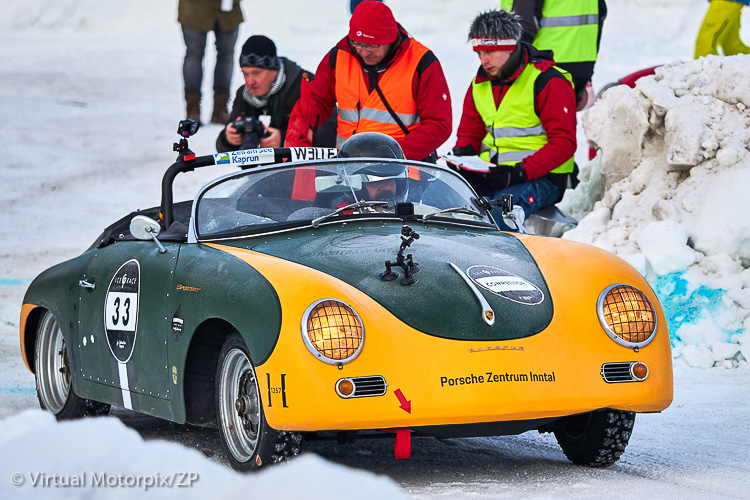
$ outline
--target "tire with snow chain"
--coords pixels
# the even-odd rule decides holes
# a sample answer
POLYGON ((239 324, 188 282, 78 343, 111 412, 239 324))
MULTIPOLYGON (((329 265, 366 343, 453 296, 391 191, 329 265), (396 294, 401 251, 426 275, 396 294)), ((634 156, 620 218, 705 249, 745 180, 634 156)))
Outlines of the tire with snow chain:
POLYGON ((624 411, 607 409, 563 418, 557 424, 554 431, 555 436, 564 453, 570 461, 576 464, 591 467, 607 467, 618 461, 629 441, 635 420, 635 413, 624 411))
POLYGON ((109 412, 110 405, 79 397, 73 389, 69 359, 69 354, 62 330, 51 312, 47 310, 43 315, 37 328, 35 344, 34 365, 37 394, 41 408, 52 412, 58 420, 105 415, 109 412))
POLYGON ((275 431, 266 422, 256 374, 244 341, 236 331, 226 339, 220 352, 215 381, 215 396, 218 426, 221 442, 230 464, 235 470, 244 471, 252 470, 262 466, 278 462, 298 454, 300 450, 301 434, 283 431, 275 431))

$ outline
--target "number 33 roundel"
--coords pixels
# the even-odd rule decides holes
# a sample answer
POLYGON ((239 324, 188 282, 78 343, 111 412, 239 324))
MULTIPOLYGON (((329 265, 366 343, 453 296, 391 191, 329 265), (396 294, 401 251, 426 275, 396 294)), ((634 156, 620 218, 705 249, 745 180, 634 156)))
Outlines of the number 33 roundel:
POLYGON ((137 330, 138 309, 140 284, 140 266, 138 261, 134 259, 123 264, 114 276, 108 287, 105 306, 105 327, 110 349, 112 353, 119 362, 126 363, 132 356, 137 330))

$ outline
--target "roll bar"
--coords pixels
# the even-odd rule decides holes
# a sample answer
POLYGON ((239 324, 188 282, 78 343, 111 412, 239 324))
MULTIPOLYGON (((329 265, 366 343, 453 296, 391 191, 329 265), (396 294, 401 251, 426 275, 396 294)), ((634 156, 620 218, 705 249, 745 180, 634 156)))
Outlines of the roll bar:
POLYGON ((242 169, 252 168, 257 166, 277 163, 288 160, 295 161, 303 161, 336 158, 338 153, 337 148, 315 148, 311 147, 297 148, 272 148, 243 150, 196 157, 187 147, 187 141, 185 137, 184 147, 175 148, 179 153, 177 160, 166 171, 162 180, 162 193, 160 211, 162 226, 166 231, 173 222, 173 186, 174 180, 178 174, 192 171, 199 168, 217 165, 236 166, 242 169))

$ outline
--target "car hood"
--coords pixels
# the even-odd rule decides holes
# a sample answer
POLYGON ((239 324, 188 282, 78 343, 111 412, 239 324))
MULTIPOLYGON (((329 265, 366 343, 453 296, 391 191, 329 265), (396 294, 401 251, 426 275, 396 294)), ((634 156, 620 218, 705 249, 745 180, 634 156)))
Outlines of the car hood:
MULTIPOLYGON (((549 291, 537 265, 528 251, 514 236, 506 233, 444 225, 411 225, 419 236, 404 253, 412 255, 419 268, 416 283, 409 285, 400 284, 404 273, 398 266, 399 279, 384 282, 379 276, 385 269, 385 261, 395 262, 401 242, 401 221, 339 224, 264 237, 262 242, 250 246, 251 250, 298 263, 334 276, 367 294, 412 328, 434 336, 459 340, 508 340, 526 337, 541 332, 551 321, 553 309, 549 291), (493 311, 493 325, 488 324, 475 290, 482 295, 493 311), (451 264, 459 268, 471 284, 461 277, 451 264)), ((249 248, 245 239, 243 247, 249 248)))

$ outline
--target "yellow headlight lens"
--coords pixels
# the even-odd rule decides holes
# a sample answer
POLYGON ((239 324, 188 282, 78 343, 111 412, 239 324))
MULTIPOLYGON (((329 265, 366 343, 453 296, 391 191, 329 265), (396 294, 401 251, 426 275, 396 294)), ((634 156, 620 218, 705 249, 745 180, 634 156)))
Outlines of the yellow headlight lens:
POLYGON ((303 338, 309 350, 322 361, 330 363, 349 362, 357 356, 363 345, 364 334, 362 322, 357 313, 345 303, 334 299, 324 299, 315 303, 310 306, 303 317, 302 328, 303 338))
POLYGON ((628 285, 621 284, 608 287, 600 295, 597 308, 600 322, 607 333, 616 342, 627 347, 642 347, 650 342, 657 329, 657 321, 656 312, 652 304, 646 295, 635 287, 628 285))

